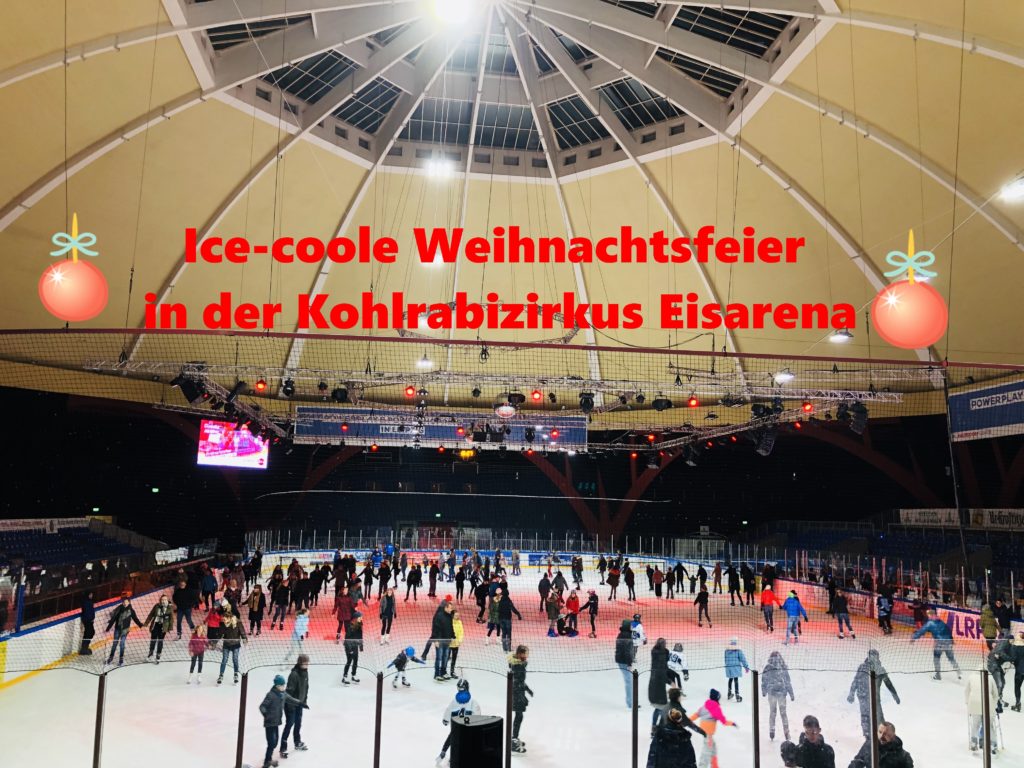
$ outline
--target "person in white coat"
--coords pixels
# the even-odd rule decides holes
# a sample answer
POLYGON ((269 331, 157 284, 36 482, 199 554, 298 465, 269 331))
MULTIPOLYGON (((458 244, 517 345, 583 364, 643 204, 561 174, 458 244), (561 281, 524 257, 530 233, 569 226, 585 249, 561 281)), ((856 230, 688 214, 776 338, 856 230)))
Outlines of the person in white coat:
MULTIPOLYGON (((450 728, 451 723, 455 718, 483 714, 482 709, 477 701, 470 692, 469 682, 464 678, 459 678, 457 685, 457 693, 444 711, 443 718, 443 725, 450 728)), ((451 729, 448 734, 436 762, 436 766, 442 766, 451 743, 451 729)))
MULTIPOLYGON (((981 680, 976 680, 974 675, 968 675, 965 690, 965 701, 967 705, 970 746, 972 752, 984 748, 983 719, 983 701, 981 680)), ((994 718, 1002 713, 1003 709, 996 690, 996 686, 989 683, 989 702, 990 714, 993 718, 991 729, 991 748, 994 755, 997 751, 997 729, 995 725, 994 718)))

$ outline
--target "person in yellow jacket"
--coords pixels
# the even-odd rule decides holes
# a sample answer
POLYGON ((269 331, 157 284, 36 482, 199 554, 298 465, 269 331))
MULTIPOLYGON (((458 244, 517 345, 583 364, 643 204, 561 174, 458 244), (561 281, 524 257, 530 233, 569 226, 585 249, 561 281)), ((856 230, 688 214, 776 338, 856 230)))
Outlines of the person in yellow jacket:
POLYGON ((456 678, 456 662, 459 652, 459 648, 464 636, 464 627, 458 611, 452 611, 452 624, 454 633, 454 637, 449 644, 450 656, 450 673, 451 677, 456 678))

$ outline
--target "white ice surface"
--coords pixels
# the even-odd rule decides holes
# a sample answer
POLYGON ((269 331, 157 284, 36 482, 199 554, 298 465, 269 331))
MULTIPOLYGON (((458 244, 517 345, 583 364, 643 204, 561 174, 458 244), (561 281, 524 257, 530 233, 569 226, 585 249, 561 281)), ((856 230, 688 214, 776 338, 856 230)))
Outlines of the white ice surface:
MULTIPOLYGON (((625 705, 621 674, 613 663, 614 629, 635 610, 642 612, 651 644, 659 635, 685 644, 692 672, 683 705, 694 712, 712 687, 727 690, 720 660, 730 638, 736 635, 753 663, 762 668, 770 650, 781 649, 790 667, 797 700, 788 706, 792 737, 797 738, 804 714, 817 714, 840 767, 845 767, 862 743, 858 707, 845 701, 853 672, 869 647, 878 647, 903 702, 897 706, 883 689, 882 704, 919 768, 981 765, 980 754, 968 751, 964 684, 948 673, 940 683, 931 679, 930 639, 909 646, 909 631, 899 627, 893 639, 883 639, 870 621, 854 619, 859 639, 837 640, 830 617, 813 613, 799 645, 783 647, 782 620, 772 636, 764 633, 757 608, 729 607, 727 597, 713 596, 714 630, 697 629, 690 600, 670 602, 649 596, 644 577, 638 578, 639 603, 607 602, 603 586, 597 639, 580 637, 550 639, 537 606, 535 569, 512 579, 513 595, 526 620, 514 623, 514 642, 528 642, 533 652, 527 681, 535 692, 520 732, 529 752, 513 759, 519 764, 550 768, 630 765, 631 715, 625 705)), ((140 631, 128 651, 129 664, 108 674, 102 766, 226 768, 234 763, 240 687, 231 683, 230 665, 223 686, 215 686, 219 652, 207 653, 202 685, 186 685, 185 640, 169 642, 161 665, 144 664, 146 638, 140 631)), ((311 656, 309 704, 302 730, 309 752, 292 754, 284 766, 372 766, 375 672, 409 643, 421 652, 435 603, 423 595, 416 604, 400 602, 390 646, 378 647, 376 604, 363 609, 367 619, 360 685, 340 685, 342 654, 334 641, 327 600, 314 609, 313 634, 305 649, 311 656)), ((91 766, 97 675, 66 667, 35 674, 0 691, 0 766, 56 766, 72 768, 91 766)), ((392 690, 390 677, 385 677, 381 765, 390 768, 433 765, 445 736, 440 714, 454 693, 454 683, 434 683, 430 666, 409 665, 412 688, 392 690)), ((244 756, 246 764, 261 766, 265 738, 257 707, 275 675, 287 671, 280 663, 291 621, 284 632, 266 630, 243 652, 250 665, 244 756)), ((471 600, 462 606, 466 632, 461 658, 474 694, 488 713, 504 715, 505 661, 500 647, 484 645, 485 625, 476 624, 471 600)), ((726 715, 741 725, 739 729, 719 728, 720 764, 725 768, 753 765, 750 677, 743 677, 743 703, 722 701, 726 715)), ((1024 766, 1024 715, 1007 710, 1001 721, 1007 748, 993 760, 1000 767, 1024 766)), ((646 700, 650 645, 641 650, 640 764, 645 765, 651 708, 646 700)), ((762 766, 779 766, 780 723, 774 745, 768 741, 767 702, 762 698, 762 766)), ((961 643, 956 647, 962 665, 978 668, 981 654, 961 643)), ((106 647, 90 659, 73 663, 97 672, 106 647)), ((447 583, 438 586, 439 596, 451 590, 447 583)), ((1012 700, 1012 670, 1006 696, 1012 700)), ((597 586, 593 573, 585 586, 597 586)))

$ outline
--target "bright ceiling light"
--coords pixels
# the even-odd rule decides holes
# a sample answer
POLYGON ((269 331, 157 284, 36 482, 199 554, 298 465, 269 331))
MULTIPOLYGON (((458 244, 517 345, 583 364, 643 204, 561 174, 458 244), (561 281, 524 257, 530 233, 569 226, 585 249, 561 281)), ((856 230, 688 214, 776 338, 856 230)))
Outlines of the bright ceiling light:
POLYGON ((429 178, 442 180, 451 178, 454 174, 454 166, 450 161, 443 159, 429 159, 425 166, 426 173, 429 178))
POLYGON ((835 330, 829 337, 829 342, 836 344, 844 344, 853 340, 853 334, 849 329, 844 328, 835 330))
POLYGON ((1003 186, 1000 192, 1000 197, 1004 202, 1013 203, 1024 202, 1024 172, 1003 186))
POLYGON ((430 0, 434 17, 441 22, 447 25, 457 25, 464 24, 472 14, 473 0, 430 0))
POLYGON ((789 382, 796 378, 795 374, 788 368, 785 368, 774 375, 775 382, 780 384, 789 382))
POLYGON ((433 363, 429 358, 427 353, 424 353, 423 357, 417 361, 417 366, 419 369, 428 370, 433 367, 433 363))

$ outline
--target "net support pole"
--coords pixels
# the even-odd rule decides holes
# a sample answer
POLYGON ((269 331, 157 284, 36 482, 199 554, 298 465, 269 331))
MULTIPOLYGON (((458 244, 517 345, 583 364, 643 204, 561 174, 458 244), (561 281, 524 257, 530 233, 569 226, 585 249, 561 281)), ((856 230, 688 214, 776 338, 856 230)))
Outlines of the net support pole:
POLYGON ((374 725, 374 745, 373 768, 379 768, 380 764, 382 725, 382 715, 383 689, 384 677, 383 672, 378 672, 376 676, 375 722, 374 725))
POLYGON ((513 714, 512 710, 513 694, 513 676, 510 669, 506 676, 506 697, 505 720, 505 768, 512 768, 512 726, 513 714))
POLYGON ((100 768, 102 748, 106 692, 106 685, 107 673, 102 673, 98 679, 96 713, 92 764, 93 768, 100 768))
POLYGON ((246 708, 248 681, 248 671, 242 674, 240 693, 238 716, 236 749, 235 768, 243 768, 243 758, 246 708))
POLYGON ((752 687, 751 696, 752 718, 753 758, 753 762, 754 768, 760 768, 761 763, 760 746, 760 715, 759 692, 759 672, 755 669, 751 669, 751 683, 752 687))
MULTIPOLYGON (((983 744, 982 742, 983 754, 982 759, 984 768, 991 768, 992 764, 992 731, 991 722, 992 714, 990 704, 990 697, 989 688, 990 682, 987 670, 980 671, 981 681, 982 711, 983 744)), ((969 735, 973 738, 973 733, 969 735)))
POLYGON ((880 764, 879 743, 877 735, 878 719, 878 710, 879 704, 878 697, 877 674, 873 669, 869 671, 869 704, 870 724, 868 736, 868 740, 871 746, 871 768, 880 768, 880 764))
POLYGON ((639 705, 638 701, 639 687, 639 675, 638 670, 634 667, 632 671, 632 711, 631 715, 632 723, 631 756, 631 764, 632 768, 638 768, 639 764, 639 705))

